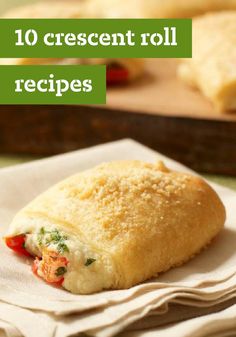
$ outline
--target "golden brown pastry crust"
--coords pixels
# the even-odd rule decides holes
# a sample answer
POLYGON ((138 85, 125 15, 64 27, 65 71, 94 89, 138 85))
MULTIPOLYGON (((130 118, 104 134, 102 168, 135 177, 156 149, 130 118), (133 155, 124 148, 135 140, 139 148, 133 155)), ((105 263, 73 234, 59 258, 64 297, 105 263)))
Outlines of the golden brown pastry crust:
POLYGON ((188 1, 184 0, 167 0, 163 1, 159 0, 149 0, 146 13, 150 13, 150 16, 169 18, 192 17, 209 12, 215 11, 219 11, 231 9, 236 9, 236 0, 192 0, 188 1))
POLYGON ((29 5, 21 6, 15 8, 5 13, 3 17, 6 18, 15 18, 13 19, 22 18, 77 18, 81 17, 82 12, 83 8, 83 4, 76 1, 47 1, 37 2, 29 5))
POLYGON ((88 17, 124 18, 149 18, 170 18, 191 17, 213 11, 232 10, 236 9, 236 0, 193 0, 189 1, 183 0, 147 0, 89 0, 81 1, 64 0, 49 2, 43 1, 26 6, 19 7, 9 11, 3 17, 8 18, 69 18, 88 17))
POLYGON ((224 112, 225 111, 236 110, 236 11, 226 11, 218 13, 212 13, 193 19, 193 58, 183 60, 180 65, 178 72, 180 77, 189 84, 198 87, 206 97, 210 99, 218 111, 224 112))
POLYGON ((225 212, 224 207, 217 195, 207 183, 200 178, 186 174, 170 171, 162 164, 151 164, 138 161, 122 161, 103 164, 93 169, 80 173, 61 182, 37 198, 17 215, 11 225, 10 235, 15 235, 21 233, 21 223, 31 228, 34 221, 39 222, 44 226, 48 224, 58 224, 58 228, 67 233, 75 235, 85 244, 94 250, 101 252, 110 257, 114 264, 113 277, 110 288, 126 288, 148 279, 186 261, 208 244, 223 226, 225 219, 225 212))
POLYGON ((139 18, 184 18, 191 17, 213 11, 218 11, 236 9, 236 0, 162 0, 108 0, 88 0, 86 2, 90 12, 96 15, 97 11, 103 13, 103 16, 110 18, 122 17, 139 18))

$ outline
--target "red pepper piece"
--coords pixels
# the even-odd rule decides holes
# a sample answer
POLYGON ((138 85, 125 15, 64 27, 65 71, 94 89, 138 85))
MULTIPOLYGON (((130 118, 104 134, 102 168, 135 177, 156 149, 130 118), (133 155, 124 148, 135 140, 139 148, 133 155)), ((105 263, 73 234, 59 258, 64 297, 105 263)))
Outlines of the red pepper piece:
MULTIPOLYGON (((59 281, 54 281, 51 277, 51 279, 48 278, 43 280, 46 282, 52 285, 59 287, 61 287, 64 281, 64 277, 63 277, 58 280, 59 281)), ((40 264, 41 259, 37 257, 36 257, 34 261, 32 266, 32 270, 35 275, 41 277, 38 274, 39 262, 40 264)), ((66 258, 62 257, 60 258, 66 265, 68 264, 68 260, 66 258)))
POLYGON ((64 278, 60 279, 60 280, 56 282, 52 282, 51 284, 58 287, 61 287, 64 281, 64 278))
POLYGON ((107 84, 109 85, 113 85, 122 83, 127 82, 129 77, 129 73, 127 69, 120 67, 115 68, 109 67, 111 68, 107 68, 107 84))
POLYGON ((32 270, 34 274, 38 276, 38 270, 40 259, 37 257, 36 257, 32 265, 32 270))
POLYGON ((7 246, 15 252, 20 255, 29 256, 31 256, 31 254, 27 251, 25 247, 26 236, 25 234, 21 234, 16 236, 10 237, 6 237, 5 240, 7 246))

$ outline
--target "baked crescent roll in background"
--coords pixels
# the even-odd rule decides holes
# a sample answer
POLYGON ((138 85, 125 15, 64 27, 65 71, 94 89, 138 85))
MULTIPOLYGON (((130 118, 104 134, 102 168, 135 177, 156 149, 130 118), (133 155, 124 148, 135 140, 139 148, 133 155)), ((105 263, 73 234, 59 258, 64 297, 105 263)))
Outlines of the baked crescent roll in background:
POLYGON ((145 64, 143 59, 138 59, 124 58, 120 59, 112 58, 103 58, 99 59, 93 58, 94 59, 84 58, 49 58, 31 58, 14 58, 10 59, 0 59, 0 64, 3 65, 107 65, 107 84, 109 85, 124 84, 137 79, 143 75, 145 71, 145 64))
POLYGON ((3 18, 15 18, 13 19, 22 18, 76 18, 81 17, 81 14, 84 9, 84 3, 71 0, 67 1, 39 1, 29 5, 19 6, 13 8, 6 12, 3 16, 3 18))
POLYGON ((18 253, 35 257, 33 271, 49 283, 60 285, 73 293, 88 294, 107 289, 121 289, 133 286, 173 267, 180 265, 190 259, 211 241, 224 225, 225 219, 225 209, 217 194, 205 181, 198 177, 168 170, 163 163, 152 164, 139 161, 117 161, 103 164, 68 178, 42 194, 17 214, 11 224, 8 235, 5 239, 8 246, 18 253))
POLYGON ((226 11, 222 12, 209 14, 193 19, 193 59, 183 59, 180 65, 178 71, 180 77, 189 84, 198 87, 206 97, 210 99, 218 111, 222 112, 236 110, 236 11, 226 11))
POLYGON ((184 0, 164 0, 166 1, 158 0, 151 0, 145 1, 146 7, 146 16, 164 18, 177 18, 192 17, 198 15, 203 14, 210 11, 219 11, 231 9, 236 9, 236 0, 192 0, 188 1, 184 0))
POLYGON ((118 17, 143 18, 184 18, 191 17, 211 11, 218 11, 232 9, 236 9, 236 0, 191 0, 189 1, 183 0, 117 0, 87 0, 87 6, 95 13, 99 10, 104 16, 113 18, 118 17))
MULTIPOLYGON (((144 59, 129 59, 125 58, 121 59, 115 58, 104 58, 98 59, 90 58, 73 58, 75 59, 68 58, 64 59, 52 58, 32 58, 34 59, 26 58, 14 58, 10 59, 0 59, 0 64, 5 65, 78 65, 82 64, 91 65, 105 64, 107 67, 107 81, 108 85, 121 84, 134 80, 141 76, 144 72, 144 59)), ((86 2, 76 1, 64 1, 46 2, 40 2, 25 6, 15 8, 7 12, 2 18, 69 18, 104 18, 102 8, 99 6, 89 6, 86 2)))

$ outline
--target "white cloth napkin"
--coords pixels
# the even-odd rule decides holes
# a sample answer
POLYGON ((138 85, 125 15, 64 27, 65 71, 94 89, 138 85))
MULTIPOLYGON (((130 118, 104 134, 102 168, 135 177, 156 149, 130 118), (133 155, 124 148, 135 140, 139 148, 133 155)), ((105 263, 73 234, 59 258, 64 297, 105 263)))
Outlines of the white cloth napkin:
POLYGON ((236 333, 236 304, 228 308, 216 313, 211 313, 207 315, 202 316, 186 320, 179 323, 168 325, 163 326, 159 328, 150 329, 138 331, 127 332, 119 334, 119 337, 168 337, 172 336, 179 337, 221 337, 230 336, 235 337, 236 333))
MULTIPOLYGON (((101 337, 109 337, 123 330, 129 325, 146 316, 154 310, 162 312, 165 304, 175 300, 195 306, 208 306, 229 300, 236 291, 236 214, 234 207, 236 200, 236 193, 228 189, 215 185, 213 186, 221 197, 227 209, 227 220, 226 227, 208 248, 191 261, 181 267, 173 269, 157 278, 127 290, 113 291, 108 291, 92 295, 73 295, 61 289, 53 288, 32 275, 30 264, 30 259, 18 258, 1 243, 0 286, 0 304, 7 309, 2 310, 0 305, 0 319, 19 331, 24 337, 32 337, 32 328, 36 337, 63 337, 82 332, 87 332, 94 336, 101 337), (35 319, 40 319, 41 331, 35 329, 35 319)), ((153 162, 159 159, 164 160, 168 167, 176 170, 190 171, 183 166, 131 140, 124 140, 34 162, 0 170, 0 224, 0 234, 4 236, 8 225, 15 213, 37 195, 56 182, 74 173, 91 167, 105 161, 128 159, 137 159, 153 162)))
MULTIPOLYGON (((128 327, 126 331, 139 331, 147 330, 151 331, 151 329, 158 328, 162 328, 165 326, 172 324, 172 325, 190 319, 219 312, 236 304, 236 299, 235 297, 229 300, 219 303, 213 306, 207 307, 200 307, 185 305, 181 301, 181 304, 175 303, 165 304, 162 308, 162 313, 159 309, 157 310, 151 311, 148 315, 128 327)), ((123 333, 119 334, 122 336, 123 333)))

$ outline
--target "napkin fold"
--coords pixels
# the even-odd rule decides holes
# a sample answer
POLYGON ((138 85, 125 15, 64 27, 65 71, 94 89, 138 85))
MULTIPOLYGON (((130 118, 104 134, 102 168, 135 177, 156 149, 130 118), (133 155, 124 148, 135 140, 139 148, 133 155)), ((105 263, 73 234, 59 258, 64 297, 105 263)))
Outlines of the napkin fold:
MULTIPOLYGON (((152 311, 146 316, 142 319, 129 326, 126 330, 131 332, 136 331, 142 332, 156 328, 162 328, 168 325, 179 323, 190 319, 219 312, 236 304, 236 299, 235 297, 231 299, 215 305, 204 307, 199 307, 186 305, 182 303, 180 305, 176 300, 171 303, 163 305, 163 312, 161 313, 157 310, 152 311)), ((122 336, 123 332, 118 335, 122 336)))
MULTIPOLYGON (((180 306, 190 306, 194 308, 210 308, 230 300, 236 295, 236 214, 234 208, 236 201, 236 193, 228 189, 212 184, 226 206, 227 214, 226 227, 207 249, 183 266, 171 270, 154 279, 126 290, 108 291, 91 295, 74 295, 64 290, 52 287, 32 275, 30 268, 31 259, 17 257, 12 253, 1 243, 0 254, 1 258, 0 271, 0 331, 5 331, 9 337, 14 337, 20 334, 25 337, 63 337, 85 332, 91 336, 102 337, 111 337, 123 331, 148 318, 155 316, 170 315, 168 307, 169 303, 176 303, 180 306)), ((0 170, 0 224, 0 235, 5 235, 9 223, 16 212, 40 193, 55 183, 72 174, 92 167, 102 162, 126 159, 137 159, 152 162, 162 160, 172 169, 179 171, 192 172, 184 166, 131 140, 123 140, 34 162, 0 170)), ((194 318, 186 321, 185 331, 191 330, 186 322, 193 321, 195 327, 194 318)), ((139 334, 155 333, 151 331, 147 332, 139 331, 139 334)), ((131 331, 126 333, 135 333, 131 331)))
POLYGON ((19 330, 18 330, 4 321, 1 321, 0 319, 0 337, 22 337, 22 335, 19 330))
POLYGON ((236 303, 228 308, 216 313, 209 313, 206 315, 186 320, 175 324, 165 325, 159 328, 149 329, 137 331, 127 332, 119 334, 119 337, 167 337, 171 336, 192 337, 223 337, 230 336, 234 337, 236 330, 236 303))

